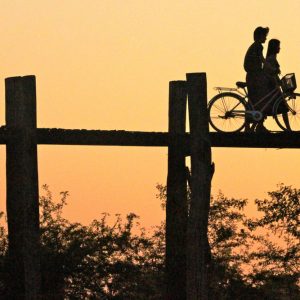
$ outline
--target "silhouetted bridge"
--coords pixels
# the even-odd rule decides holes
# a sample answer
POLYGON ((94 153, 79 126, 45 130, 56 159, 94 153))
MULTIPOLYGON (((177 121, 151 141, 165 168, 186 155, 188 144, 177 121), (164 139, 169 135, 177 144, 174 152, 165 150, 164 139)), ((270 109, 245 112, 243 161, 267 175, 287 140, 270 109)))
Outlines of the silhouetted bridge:
MULTIPOLYGON (((46 128, 37 128, 37 144, 46 145, 60 145, 113 146, 140 146, 167 147, 171 145, 175 139, 180 141, 182 145, 186 150, 186 154, 189 155, 190 149, 190 133, 180 134, 173 134, 166 132, 147 132, 135 131, 113 130, 96 130, 74 129, 46 128)), ((233 133, 228 133, 210 132, 209 136, 211 147, 227 147, 250 148, 300 148, 300 132, 281 132, 259 133, 247 133, 243 132, 233 133)), ((0 129, 0 144, 6 144, 10 134, 8 129, 3 125, 0 129)))
POLYGON ((0 128, 0 144, 6 144, 7 211, 9 246, 8 250, 10 271, 8 278, 10 299, 40 299, 41 273, 39 255, 39 198, 38 175, 38 145, 142 146, 168 147, 168 163, 166 219, 166 300, 208 299, 208 270, 210 251, 207 235, 211 182, 214 170, 211 157, 211 147, 274 148, 300 148, 300 133, 275 132, 271 133, 225 133, 209 132, 207 109, 206 73, 189 73, 186 81, 171 81, 169 87, 169 107, 168 132, 143 132, 116 130, 112 131, 94 130, 82 130, 47 128, 36 128, 36 89, 34 76, 14 77, 5 79, 6 124, 0 128), (186 171, 186 156, 191 156, 191 175, 186 171), (188 101, 190 132, 186 133, 186 121, 187 103, 188 101), (187 180, 191 190, 191 200, 189 205, 187 199, 187 180))

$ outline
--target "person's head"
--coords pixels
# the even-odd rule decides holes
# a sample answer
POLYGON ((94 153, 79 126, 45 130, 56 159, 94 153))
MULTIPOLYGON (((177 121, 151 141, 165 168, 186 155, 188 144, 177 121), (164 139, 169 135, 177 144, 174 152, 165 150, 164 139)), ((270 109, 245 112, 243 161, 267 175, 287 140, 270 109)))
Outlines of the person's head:
POLYGON ((263 28, 265 27, 257 27, 254 31, 254 40, 255 42, 264 43, 266 40, 269 30, 269 28, 267 27, 263 28))
POLYGON ((271 55, 277 55, 275 54, 279 53, 280 49, 280 41, 277 39, 271 39, 268 44, 267 57, 271 55))

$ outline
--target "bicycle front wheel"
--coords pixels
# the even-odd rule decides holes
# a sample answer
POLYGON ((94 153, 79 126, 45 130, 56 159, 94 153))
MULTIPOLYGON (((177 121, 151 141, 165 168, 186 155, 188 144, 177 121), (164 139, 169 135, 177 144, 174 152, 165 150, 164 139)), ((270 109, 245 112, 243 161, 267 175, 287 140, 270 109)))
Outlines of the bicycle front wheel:
POLYGON ((284 100, 280 100, 274 104, 274 117, 276 122, 281 129, 285 131, 285 130, 300 131, 300 101, 299 96, 294 96, 290 98, 284 100))
POLYGON ((242 97, 237 94, 229 92, 221 93, 212 98, 208 105, 209 121, 210 125, 217 131, 222 132, 236 132, 240 131, 244 128, 246 120, 246 103, 242 97))

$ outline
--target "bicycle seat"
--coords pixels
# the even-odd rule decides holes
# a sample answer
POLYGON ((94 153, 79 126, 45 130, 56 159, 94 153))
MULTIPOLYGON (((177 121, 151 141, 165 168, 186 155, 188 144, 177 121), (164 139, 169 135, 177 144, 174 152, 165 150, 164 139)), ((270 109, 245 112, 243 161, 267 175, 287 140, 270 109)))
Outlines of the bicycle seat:
POLYGON ((242 82, 238 81, 237 83, 236 81, 236 86, 239 88, 243 88, 247 87, 247 83, 246 82, 242 82))

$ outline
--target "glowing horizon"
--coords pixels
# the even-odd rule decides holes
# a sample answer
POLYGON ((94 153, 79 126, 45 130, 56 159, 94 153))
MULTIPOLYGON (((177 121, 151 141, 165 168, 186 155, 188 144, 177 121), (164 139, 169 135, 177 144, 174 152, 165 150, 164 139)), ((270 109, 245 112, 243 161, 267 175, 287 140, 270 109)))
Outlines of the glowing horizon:
MULTIPOLYGON (((228 0, 225 7, 224 1, 171 1, 153 2, 132 0, 116 1, 43 0, 13 1, 3 0, 1 4, 1 24, 0 29, 2 40, 0 67, 2 74, 0 123, 4 125, 4 78, 34 74, 37 79, 37 111, 38 127, 82 129, 153 131, 167 131, 168 121, 168 82, 174 80, 185 80, 185 73, 206 72, 208 81, 208 99, 214 95, 213 86, 233 86, 237 80, 244 80, 245 74, 242 65, 245 52, 252 42, 253 29, 258 26, 270 26, 269 38, 281 39, 281 51, 278 57, 283 74, 291 72, 300 73, 299 1, 240 1, 228 0)), ((155 196, 157 183, 165 184, 167 173, 167 148, 60 146, 38 146, 39 184, 48 184, 57 199, 59 191, 68 190, 70 194, 65 217, 87 223, 104 212, 123 213, 134 212, 141 216, 141 223, 146 226, 155 225, 165 217, 155 196)), ((298 168, 300 156, 296 150, 256 149, 213 149, 213 160, 217 166, 212 185, 214 195, 220 188, 227 197, 262 198, 280 182, 299 187, 298 168)), ((2 147, 0 159, 0 190, 0 210, 5 210, 5 147, 2 147)))

